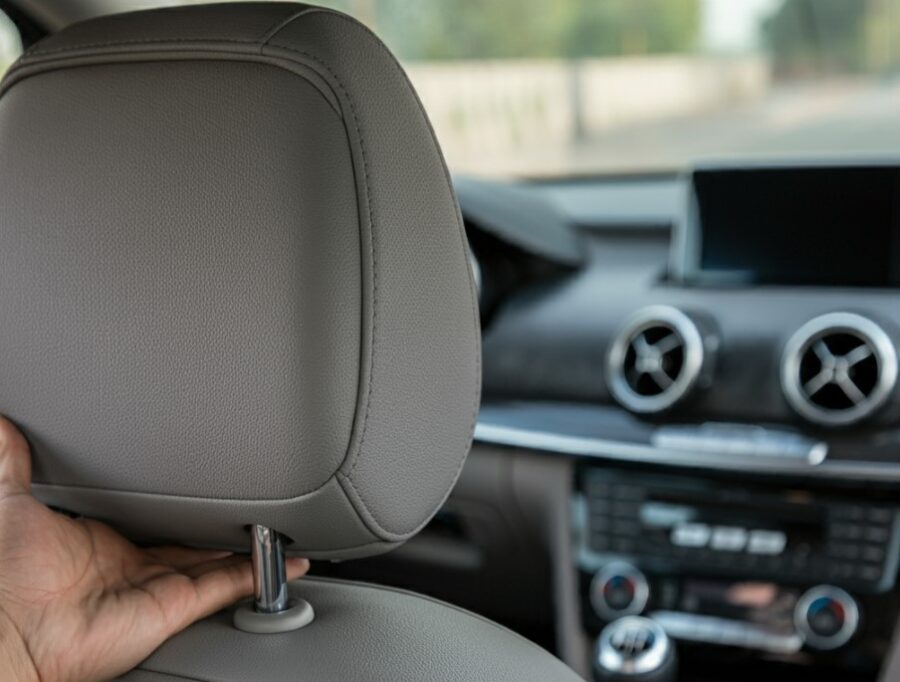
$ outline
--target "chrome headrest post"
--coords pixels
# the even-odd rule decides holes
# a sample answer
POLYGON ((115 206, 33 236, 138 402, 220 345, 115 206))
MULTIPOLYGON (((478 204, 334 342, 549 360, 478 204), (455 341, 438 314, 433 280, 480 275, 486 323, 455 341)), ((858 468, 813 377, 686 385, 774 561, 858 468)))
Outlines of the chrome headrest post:
POLYGON ((269 528, 255 524, 252 528, 252 562, 254 582, 255 610, 261 613, 270 614, 285 611, 288 607, 288 596, 285 563, 282 541, 279 533, 269 528))
POLYGON ((284 633, 302 628, 314 620, 313 607, 299 595, 300 587, 289 585, 286 578, 286 565, 282 537, 277 531, 265 526, 254 524, 251 528, 251 552, 254 586, 254 599, 252 604, 249 600, 238 606, 233 615, 233 621, 236 628, 243 631, 258 634, 284 633))

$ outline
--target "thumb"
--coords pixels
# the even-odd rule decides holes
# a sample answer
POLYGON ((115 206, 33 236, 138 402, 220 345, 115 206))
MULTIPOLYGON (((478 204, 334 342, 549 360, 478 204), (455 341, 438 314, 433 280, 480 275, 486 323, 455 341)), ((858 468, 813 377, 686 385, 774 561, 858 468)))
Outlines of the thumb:
POLYGON ((21 432, 8 420, 0 415, 0 491, 7 493, 12 492, 19 492, 30 493, 31 483, 31 459, 28 444, 21 432))

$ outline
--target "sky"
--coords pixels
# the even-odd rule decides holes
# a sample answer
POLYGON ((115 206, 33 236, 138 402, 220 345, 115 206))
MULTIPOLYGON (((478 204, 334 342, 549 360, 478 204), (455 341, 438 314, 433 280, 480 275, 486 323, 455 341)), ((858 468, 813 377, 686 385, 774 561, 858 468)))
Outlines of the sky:
POLYGON ((17 57, 21 51, 21 45, 18 32, 11 20, 4 14, 0 12, 0 75, 2 75, 2 68, 17 57))
POLYGON ((774 11, 785 0, 702 0, 702 17, 701 36, 705 47, 713 51, 736 52, 751 50, 759 45, 759 26, 760 20, 774 11))

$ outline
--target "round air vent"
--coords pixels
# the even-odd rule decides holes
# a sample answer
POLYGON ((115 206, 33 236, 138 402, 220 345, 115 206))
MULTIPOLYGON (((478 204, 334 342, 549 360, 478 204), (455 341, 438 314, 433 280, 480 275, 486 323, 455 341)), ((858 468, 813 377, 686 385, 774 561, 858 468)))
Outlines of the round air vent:
POLYGON ((879 325, 860 315, 842 312, 827 314, 810 320, 793 335, 786 345, 782 362, 782 387, 787 400, 800 415, 811 421, 828 426, 848 425, 866 418, 885 403, 894 388, 897 377, 897 354, 892 340, 879 325))
POLYGON ((696 383, 704 366, 704 339, 696 323, 682 311, 668 306, 653 306, 639 311, 625 326, 611 347, 608 359, 608 384, 613 397, 626 408, 638 413, 654 413, 670 408, 685 396, 696 383))

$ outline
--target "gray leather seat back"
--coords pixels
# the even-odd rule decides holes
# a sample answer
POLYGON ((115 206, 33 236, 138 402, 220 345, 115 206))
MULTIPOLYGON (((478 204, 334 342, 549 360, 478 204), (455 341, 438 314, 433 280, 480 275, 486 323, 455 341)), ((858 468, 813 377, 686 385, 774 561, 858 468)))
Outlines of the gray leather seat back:
POLYGON ((273 680, 297 682, 346 681, 423 682, 429 680, 445 682, 573 682, 580 679, 568 667, 536 645, 505 628, 459 608, 400 590, 350 582, 305 578, 295 587, 316 606, 317 618, 308 628, 283 636, 252 636, 233 629, 228 613, 220 613, 180 633, 124 678, 132 682, 171 682, 177 680, 215 680, 219 682, 261 682, 273 680))
POLYGON ((364 26, 341 14, 291 3, 191 7, 106 17, 70 27, 32 47, 9 72, 0 89, 0 412, 18 421, 34 445, 36 493, 49 503, 110 521, 134 536, 232 548, 246 548, 248 524, 267 525, 290 538, 289 551, 312 557, 346 558, 384 551, 418 531, 449 493, 469 448, 480 394, 477 308, 458 209, 434 135, 412 88, 394 58, 364 26))

